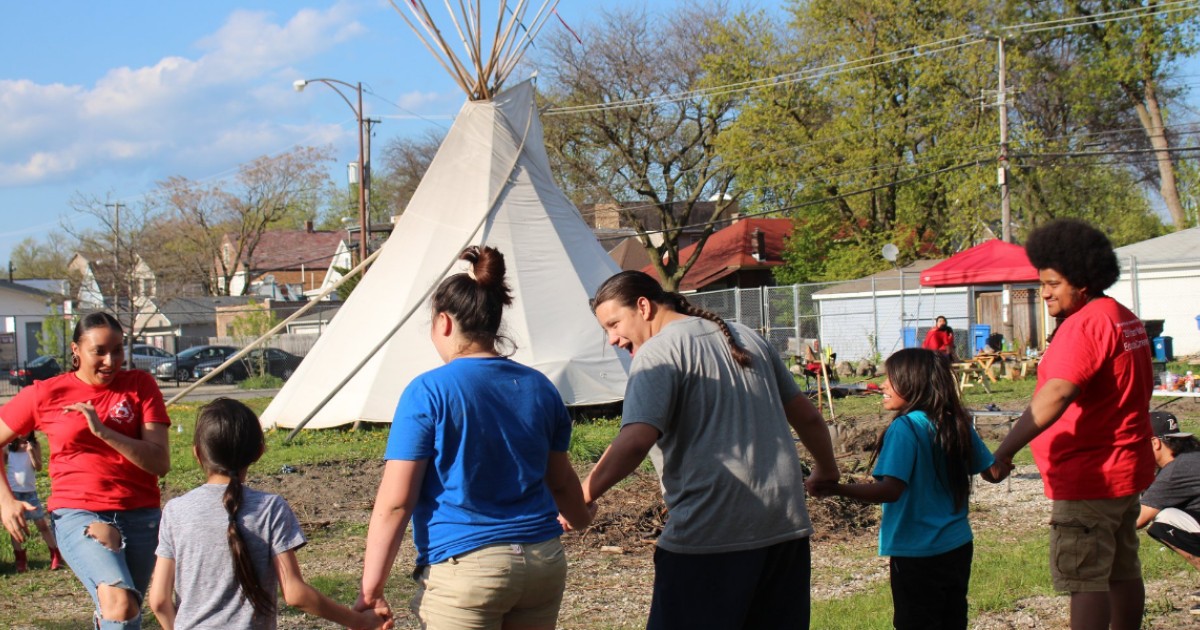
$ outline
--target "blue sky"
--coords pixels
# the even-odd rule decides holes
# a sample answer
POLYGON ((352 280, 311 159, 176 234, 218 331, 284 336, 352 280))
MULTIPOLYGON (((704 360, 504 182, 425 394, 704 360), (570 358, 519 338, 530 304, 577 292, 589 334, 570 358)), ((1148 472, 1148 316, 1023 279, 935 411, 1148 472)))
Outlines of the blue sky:
MULTIPOLYGON (((61 230, 61 222, 80 220, 67 204, 76 193, 135 205, 158 181, 175 174, 204 182, 231 175, 243 162, 300 145, 331 145, 342 165, 358 157, 353 112, 325 86, 314 85, 297 95, 291 83, 298 78, 330 77, 364 84, 366 115, 383 119, 374 141, 376 148, 398 135, 414 135, 433 125, 447 127, 465 98, 385 0, 206 0, 200 1, 124 0, 117 2, 62 0, 52 3, 6 2, 0 28, 0 265, 7 261, 12 247, 24 238, 61 230)), ((650 12, 666 12, 684 0, 562 0, 558 13, 574 28, 598 17, 603 7, 646 6, 650 12)), ((778 8, 784 0, 757 0, 756 6, 778 8)), ((436 17, 443 3, 429 3, 436 17)), ((552 20, 547 29, 563 28, 552 20)))
MULTIPOLYGON (((41 237, 80 217, 67 204, 76 193, 135 204, 160 180, 175 174, 202 181, 230 176, 243 162, 300 145, 332 145, 339 163, 334 176, 344 178, 344 164, 358 158, 353 111, 325 86, 313 85, 298 95, 291 85, 298 78, 328 77, 365 84, 364 108, 368 116, 385 121, 376 128, 375 148, 397 135, 414 135, 433 125, 447 127, 465 98, 385 0, 210 0, 183 2, 140 0, 105 2, 71 0, 47 3, 6 2, 0 28, 0 264, 5 264, 14 245, 29 236, 41 237)), ((597 17, 602 6, 644 6, 652 12, 667 11, 683 0, 610 0, 603 2, 561 1, 558 12, 574 28, 597 17)), ((429 5, 436 18, 443 9, 441 1, 429 5)), ((562 29, 555 19, 545 28, 562 29)))

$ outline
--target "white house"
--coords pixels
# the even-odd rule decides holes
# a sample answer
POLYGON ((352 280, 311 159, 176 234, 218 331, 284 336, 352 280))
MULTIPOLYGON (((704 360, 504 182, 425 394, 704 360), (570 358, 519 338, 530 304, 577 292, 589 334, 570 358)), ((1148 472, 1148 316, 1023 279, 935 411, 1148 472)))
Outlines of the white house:
POLYGON ((1172 338, 1173 354, 1177 357, 1200 354, 1200 286, 1200 227, 1184 230, 1115 249, 1122 267, 1120 280, 1105 293, 1126 305, 1144 320, 1163 320, 1163 336, 1172 338))
MULTIPOLYGON (((979 285, 956 287, 926 287, 919 285, 922 272, 943 260, 920 260, 898 270, 888 270, 854 280, 833 285, 813 294, 812 298, 818 305, 822 345, 837 353, 839 360, 884 358, 903 347, 919 347, 937 316, 944 316, 955 333, 957 356, 972 356, 988 333, 1000 332, 1002 285, 979 285)), ((1014 346, 1040 345, 1043 319, 1035 283, 1012 284, 1012 311, 1014 319, 1014 346)))
POLYGON ((42 321, 49 315, 51 306, 61 307, 64 296, 44 291, 4 280, 0 280, 0 366, 10 366, 15 363, 24 363, 38 356, 38 347, 37 334, 41 331, 42 321))

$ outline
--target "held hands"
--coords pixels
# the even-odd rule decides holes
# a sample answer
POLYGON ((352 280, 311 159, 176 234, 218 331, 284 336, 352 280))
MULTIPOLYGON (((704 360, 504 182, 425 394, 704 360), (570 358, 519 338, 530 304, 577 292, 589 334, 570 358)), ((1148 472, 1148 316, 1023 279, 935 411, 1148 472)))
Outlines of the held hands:
POLYGON ((363 625, 357 626, 352 630, 373 630, 377 628, 388 630, 394 629, 394 621, 390 607, 387 601, 382 597, 375 598, 368 601, 361 592, 352 609, 357 612, 362 613, 363 625))
POLYGON ((812 472, 804 481, 805 487, 808 493, 815 498, 823 498, 834 496, 840 477, 840 471, 835 468, 830 472, 826 472, 821 466, 814 466, 812 472))
POLYGON ((992 466, 979 473, 984 480, 994 484, 1002 481, 1008 477, 1015 467, 1012 462, 1012 459, 999 456, 994 456, 995 460, 992 466))
POLYGON ((394 628, 394 622, 389 618, 381 614, 376 610, 367 610, 365 611, 356 611, 356 614, 360 617, 360 621, 351 627, 351 630, 374 630, 378 629, 387 630, 394 628))
MULTIPOLYGON (((559 514, 557 519, 564 532, 576 531, 569 523, 565 517, 559 514)), ((589 521, 593 521, 598 511, 598 505, 594 501, 586 504, 589 514, 589 521)))
POLYGON ((105 439, 103 434, 107 429, 99 419, 97 415, 94 407, 90 401, 86 401, 65 406, 63 411, 75 411, 84 415, 87 420, 89 429, 97 438, 105 439))

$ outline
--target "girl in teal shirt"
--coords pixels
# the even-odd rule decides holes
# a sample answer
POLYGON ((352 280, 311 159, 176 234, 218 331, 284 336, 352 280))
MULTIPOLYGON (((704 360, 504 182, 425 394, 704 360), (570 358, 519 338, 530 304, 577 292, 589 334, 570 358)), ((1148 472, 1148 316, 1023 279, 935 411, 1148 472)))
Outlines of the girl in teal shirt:
POLYGON ((899 629, 965 629, 967 625, 967 595, 973 551, 973 535, 967 518, 971 476, 990 467, 994 459, 973 428, 969 413, 962 406, 947 356, 928 350, 912 348, 898 351, 886 360, 883 407, 897 414, 876 444, 872 483, 838 484, 829 488, 829 493, 883 505, 880 529, 880 555, 888 555, 894 608, 893 625, 899 629))

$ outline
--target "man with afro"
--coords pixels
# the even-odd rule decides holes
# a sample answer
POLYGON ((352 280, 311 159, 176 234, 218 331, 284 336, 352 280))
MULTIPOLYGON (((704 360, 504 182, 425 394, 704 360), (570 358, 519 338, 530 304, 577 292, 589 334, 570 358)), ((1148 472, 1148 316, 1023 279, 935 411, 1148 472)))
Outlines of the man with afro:
POLYGON ((1111 628, 1132 630, 1140 627, 1145 598, 1138 553, 1137 521, 1140 509, 1139 494, 1153 482, 1155 467, 1148 410, 1153 384, 1150 342, 1142 322, 1128 309, 1104 293, 1119 277, 1119 265, 1109 239, 1099 230, 1080 220, 1060 219, 1044 224, 1029 235, 1025 248, 1032 264, 1038 269, 1043 301, 1058 324, 1050 344, 1039 365, 1037 387, 1031 402, 994 454, 996 463, 984 477, 997 483, 1011 472, 1013 455, 1029 443, 1043 480, 1046 495, 1052 500, 1050 551, 1051 573, 1056 590, 1070 593, 1070 626, 1073 630, 1111 628))

